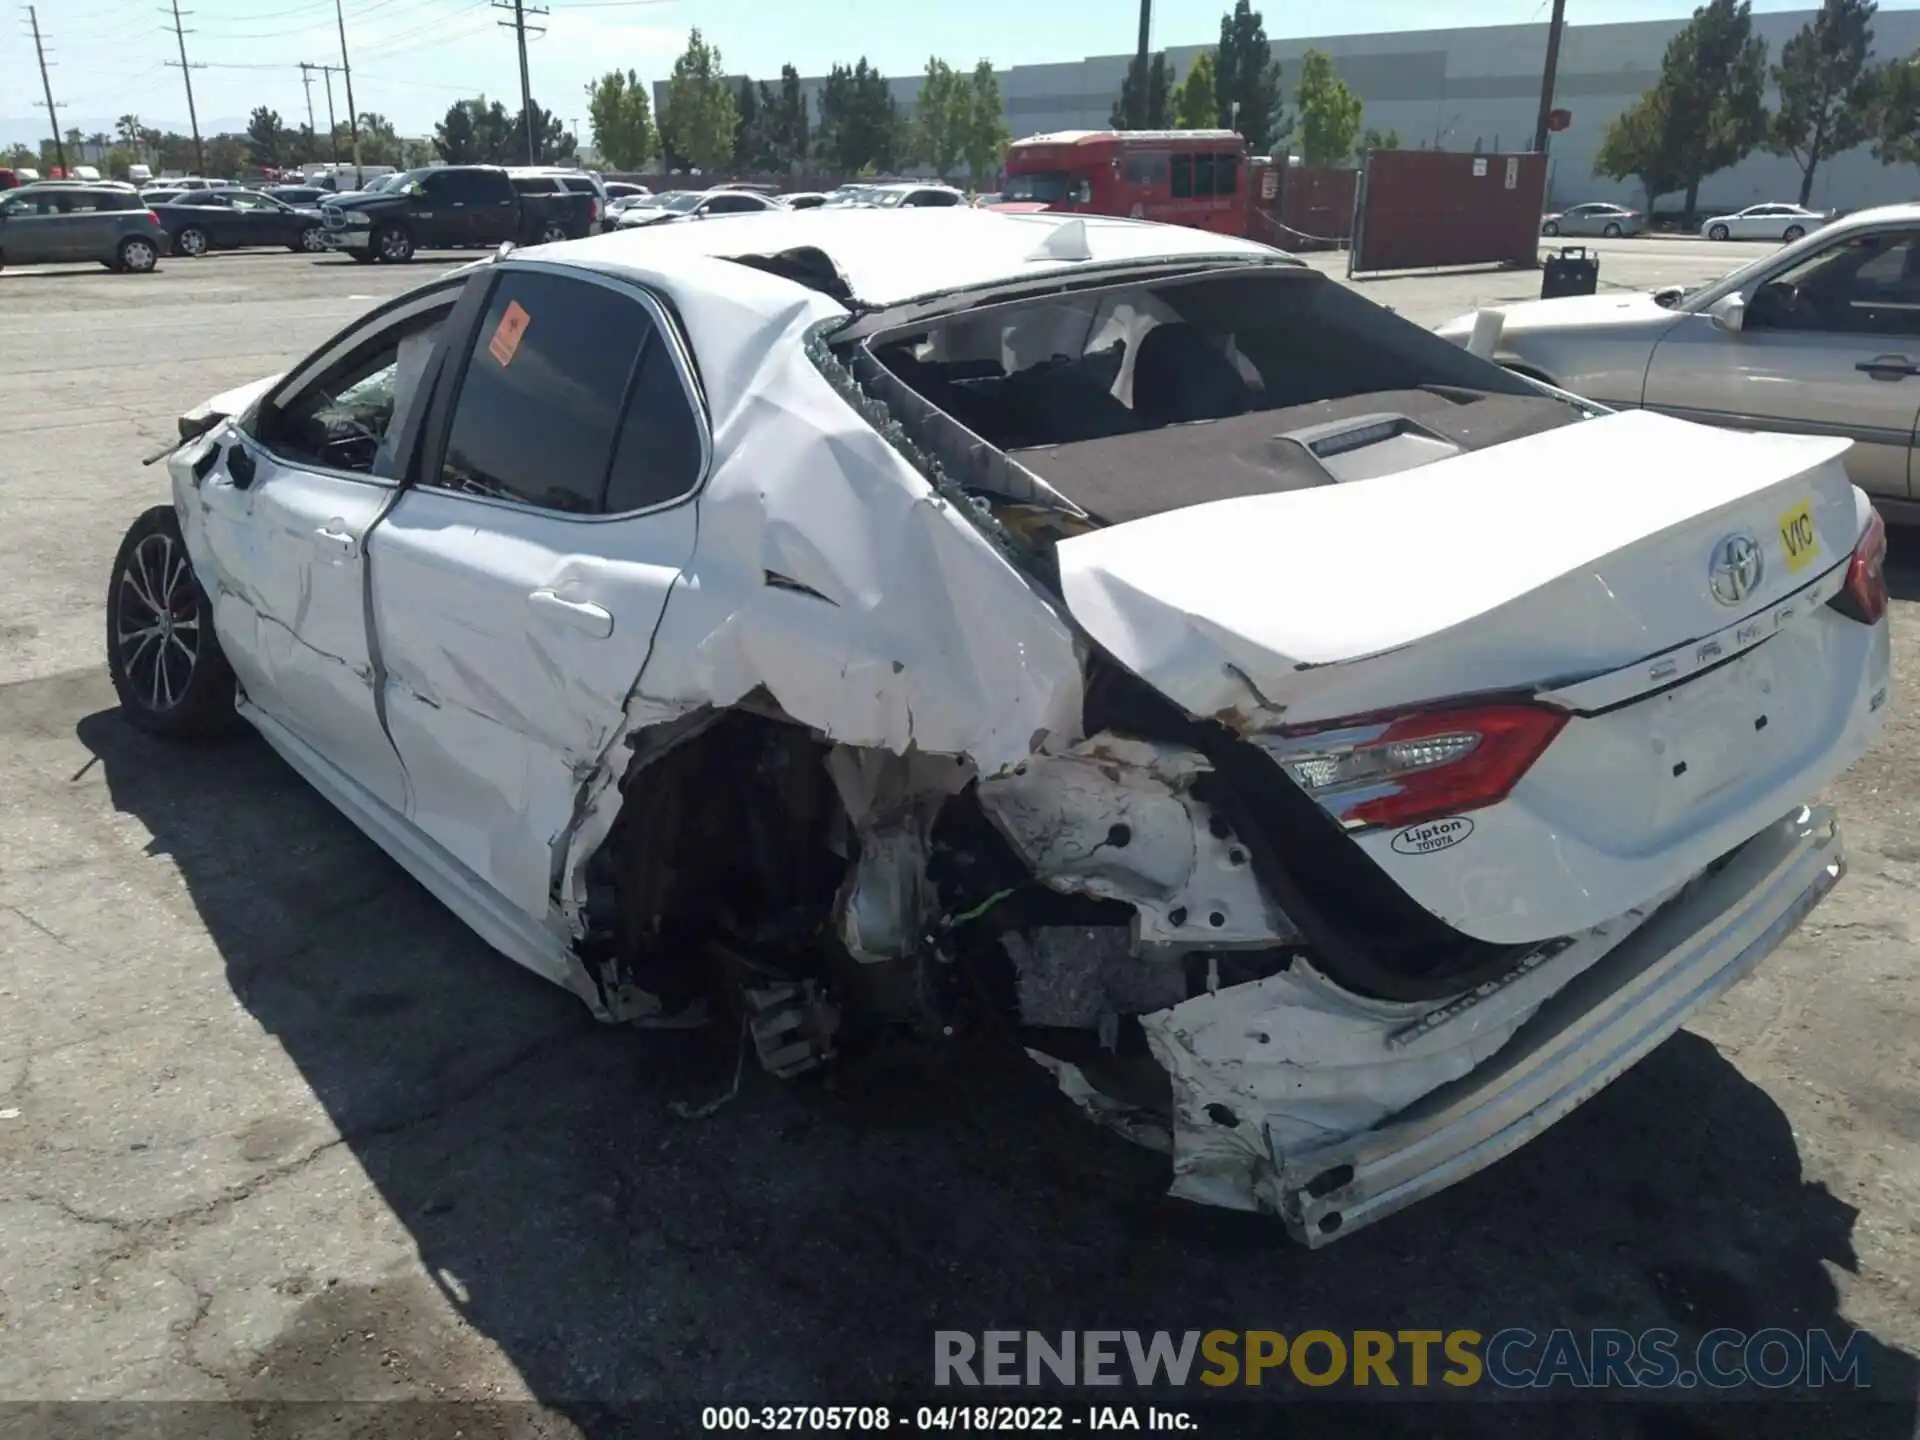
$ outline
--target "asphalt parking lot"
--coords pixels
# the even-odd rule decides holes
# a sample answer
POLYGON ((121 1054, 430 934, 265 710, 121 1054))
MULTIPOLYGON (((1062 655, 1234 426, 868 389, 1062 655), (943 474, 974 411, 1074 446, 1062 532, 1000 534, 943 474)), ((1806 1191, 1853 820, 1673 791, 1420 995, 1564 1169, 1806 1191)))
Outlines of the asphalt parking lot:
MULTIPOLYGON (((187 406, 291 361, 362 309, 463 259, 450 254, 399 268, 265 252, 171 261, 146 278, 75 267, 0 272, 0 1088, 0 1400, 471 1401, 502 1409, 345 1412, 332 1434, 612 1433, 605 1401, 689 1432, 703 1403, 863 1403, 929 1386, 934 1329, 1478 1329, 1864 1330, 1875 1399, 1830 1410, 1656 1404, 1551 1420, 1561 1434, 1914 1436, 1920 1365, 1920 899, 1920 533, 1894 536, 1896 703, 1881 745, 1835 786, 1853 866, 1839 890, 1762 970, 1616 1084, 1527 1149, 1439 1197, 1315 1254, 1294 1247, 1272 1223, 1166 1201, 1165 1162, 1086 1124, 1022 1058, 973 1041, 795 1086, 748 1073, 737 1099, 702 1121, 676 1119, 669 1102, 718 1096, 734 1073, 731 1037, 605 1031, 570 998, 491 953, 258 743, 168 749, 122 724, 104 670, 102 595, 124 525, 167 493, 161 468, 141 468, 187 406)), ((1600 240, 1604 284, 1700 282, 1762 253, 1753 245, 1600 240)), ((1538 291, 1524 272, 1371 281, 1362 292, 1424 323, 1538 291)), ((1468 1401, 1447 1408, 1446 1430, 1539 1434, 1541 1410, 1468 1401)), ((200 1433, 277 1433, 259 1411, 195 1411, 200 1433)), ((1367 1423, 1371 1434, 1440 1434, 1443 1418, 1414 1407, 1367 1423)), ((1341 1405, 1289 1418, 1288 1433, 1348 1433, 1341 1405)), ((0 1432, 39 1433, 46 1413, 0 1407, 0 1432)))

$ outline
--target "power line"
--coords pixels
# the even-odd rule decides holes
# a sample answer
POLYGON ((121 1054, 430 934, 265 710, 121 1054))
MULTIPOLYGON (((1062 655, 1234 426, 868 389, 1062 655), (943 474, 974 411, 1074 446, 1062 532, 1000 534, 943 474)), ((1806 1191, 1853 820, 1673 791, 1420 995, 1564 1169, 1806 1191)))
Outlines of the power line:
MULTIPOLYGON (((502 28, 513 28, 516 33, 521 86, 522 110, 525 126, 528 165, 539 164, 539 152, 535 135, 536 125, 531 96, 527 52, 527 15, 544 16, 549 13, 546 9, 526 6, 525 0, 493 0, 492 8, 504 11, 510 10, 514 17, 512 22, 498 22, 502 28)), ((535 34, 544 34, 544 28, 535 27, 535 34)))
POLYGON ((39 67, 57 163, 63 175, 68 171, 57 111, 52 95, 44 46, 37 22, 37 12, 33 6, 29 6, 29 19, 39 67))
MULTIPOLYGON (((206 170, 203 144, 199 130, 191 80, 191 69, 196 68, 189 64, 184 43, 184 35, 189 32, 182 27, 182 17, 177 0, 171 0, 173 27, 179 47, 180 60, 177 65, 182 71, 189 111, 190 125, 195 151, 197 173, 205 176, 206 170)), ((170 66, 174 62, 162 62, 170 66)))

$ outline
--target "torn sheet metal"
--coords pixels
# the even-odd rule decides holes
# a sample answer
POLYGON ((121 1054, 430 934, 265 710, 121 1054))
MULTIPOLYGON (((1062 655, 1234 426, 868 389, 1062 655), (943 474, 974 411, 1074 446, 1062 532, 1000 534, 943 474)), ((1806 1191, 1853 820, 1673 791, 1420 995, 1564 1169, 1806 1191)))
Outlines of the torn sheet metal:
POLYGON ((836 927, 843 945, 855 959, 868 963, 904 958, 918 949, 937 900, 927 873, 932 828, 945 801, 973 781, 973 767, 962 759, 911 752, 903 755, 838 746, 829 753, 826 766, 858 837, 858 853, 839 892, 835 908, 836 927))
POLYGON ((1263 893, 1245 851, 1220 819, 1191 793, 1194 781, 1212 767, 1197 750, 1101 733, 1063 752, 1038 755, 1007 773, 983 778, 978 791, 984 810, 1038 877, 1057 890, 1123 901, 1136 907, 1136 943, 1142 947, 1249 949, 1289 944, 1298 939, 1297 928, 1263 893))
POLYGON ((1444 1003, 1379 1001, 1352 995, 1299 958, 1282 974, 1204 995, 1140 1019, 1153 1053, 1173 1079, 1174 1177, 1172 1195, 1234 1209, 1282 1212, 1279 1176, 1294 1157, 1373 1127, 1448 1081, 1463 1077, 1498 1051, 1541 1004, 1626 939, 1645 919, 1651 907, 1566 942, 1544 947, 1509 973, 1444 1003))

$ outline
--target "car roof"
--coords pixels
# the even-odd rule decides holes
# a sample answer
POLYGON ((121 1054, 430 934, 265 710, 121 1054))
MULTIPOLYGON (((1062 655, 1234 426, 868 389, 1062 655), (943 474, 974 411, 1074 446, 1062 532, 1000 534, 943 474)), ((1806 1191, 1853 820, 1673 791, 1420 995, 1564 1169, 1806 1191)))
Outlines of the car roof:
POLYGON ((730 259, 811 248, 824 253, 844 277, 853 296, 864 305, 887 306, 931 295, 1068 272, 1091 265, 1215 258, 1227 261, 1291 259, 1266 245, 1196 229, 1105 217, 999 213, 959 206, 882 212, 862 208, 794 210, 778 206, 763 212, 728 218, 725 223, 632 228, 593 238, 542 247, 542 257, 613 273, 640 274, 657 270, 662 262, 706 257, 730 259), (1035 253, 1069 226, 1081 228, 1086 251, 1062 243, 1060 256, 1035 253))

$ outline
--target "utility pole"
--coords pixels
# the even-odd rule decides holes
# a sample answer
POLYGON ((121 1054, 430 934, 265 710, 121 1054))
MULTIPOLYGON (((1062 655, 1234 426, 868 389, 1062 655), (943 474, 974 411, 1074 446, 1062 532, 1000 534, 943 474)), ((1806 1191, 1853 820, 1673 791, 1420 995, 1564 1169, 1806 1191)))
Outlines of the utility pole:
POLYGON ((337 123, 331 86, 331 75, 337 68, 325 65, 316 65, 311 68, 322 71, 327 103, 327 112, 329 116, 329 158, 336 167, 340 160, 337 131, 337 123))
POLYGON ((314 67, 308 62, 299 62, 299 67, 302 72, 302 79, 309 120, 309 133, 315 133, 317 129, 315 122, 311 92, 311 72, 314 67))
POLYGON ((1149 71, 1149 55, 1152 0, 1140 0, 1139 28, 1135 64, 1137 79, 1134 112, 1129 118, 1135 129, 1146 129, 1151 110, 1151 101, 1149 71))
POLYGON ((361 149, 358 125, 358 116, 352 92, 350 66, 341 0, 335 0, 342 59, 341 69, 345 81, 346 97, 349 110, 349 125, 352 153, 355 170, 355 189, 361 188, 364 182, 361 166, 361 149))
POLYGON ((52 96, 42 38, 37 25, 37 13, 34 7, 29 6, 29 18, 38 61, 57 163, 63 175, 67 174, 67 167, 57 111, 52 96))
MULTIPOLYGON (((498 22, 501 28, 511 28, 516 31, 521 87, 522 107, 528 165, 540 164, 531 94, 526 41, 528 30, 527 15, 544 16, 549 13, 546 9, 527 5, 524 0, 493 0, 493 9, 512 12, 513 20, 498 22)), ((534 34, 545 33, 541 27, 534 27, 534 34)))
POLYGON ((1544 153, 1548 147, 1559 54, 1564 26, 1566 0, 1554 0, 1547 42, 1540 101, 1533 147, 1534 151, 1544 153))
MULTIPOLYGON (((171 11, 180 57, 177 67, 182 70, 186 91, 192 137, 195 149, 196 172, 204 176, 206 172, 204 149, 197 123, 197 116, 191 83, 190 69, 205 67, 189 65, 184 44, 184 35, 189 32, 182 28, 182 17, 177 0, 172 0, 171 11)), ((162 62, 171 68, 176 62, 162 62)))

